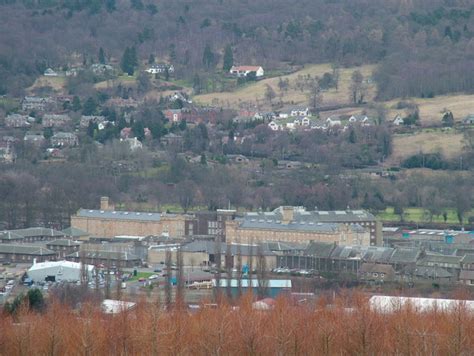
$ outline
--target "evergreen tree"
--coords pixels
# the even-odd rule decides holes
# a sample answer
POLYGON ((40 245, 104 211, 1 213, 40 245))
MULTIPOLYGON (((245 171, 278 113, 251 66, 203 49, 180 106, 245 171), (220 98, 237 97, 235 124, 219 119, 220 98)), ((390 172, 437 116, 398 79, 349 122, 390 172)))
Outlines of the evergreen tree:
POLYGON ((128 74, 129 75, 133 75, 135 69, 138 65, 138 61, 136 49, 135 47, 130 47, 132 48, 127 47, 124 52, 121 60, 121 64, 120 65, 123 72, 128 74))
POLYGON ((104 51, 102 47, 100 47, 98 56, 98 60, 100 64, 105 64, 106 62, 105 55, 104 51))
POLYGON ((230 45, 227 45, 224 52, 223 65, 223 70, 226 72, 228 72, 231 68, 233 65, 233 54, 232 49, 230 45))
POLYGON ((211 49, 210 44, 206 44, 203 54, 203 64, 209 71, 214 64, 215 56, 211 49))
POLYGON ((148 64, 151 65, 155 63, 155 58, 153 54, 151 54, 149 55, 148 64))
POLYGON ((97 108, 97 104, 93 97, 89 97, 85 103, 84 102, 83 112, 82 110, 83 115, 91 115, 95 114, 97 108))
POLYGON ((200 78, 198 74, 196 73, 193 79, 193 89, 195 94, 200 94, 202 89, 201 79, 200 78))
POLYGON ((78 96, 74 96, 72 102, 72 110, 75 111, 80 111, 82 107, 80 99, 78 96))

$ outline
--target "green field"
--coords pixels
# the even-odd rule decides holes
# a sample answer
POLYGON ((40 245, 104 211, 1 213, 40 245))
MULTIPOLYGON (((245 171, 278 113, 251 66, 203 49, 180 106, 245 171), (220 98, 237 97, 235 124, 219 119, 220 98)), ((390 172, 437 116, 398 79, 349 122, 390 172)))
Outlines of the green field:
MULTIPOLYGON (((404 208, 404 222, 415 222, 419 223, 424 222, 430 222, 429 215, 425 209, 421 208, 404 208)), ((377 214, 377 217, 383 221, 387 221, 400 222, 400 216, 395 214, 393 207, 388 207, 386 210, 377 214)), ((447 212, 447 218, 446 223, 451 224, 459 224, 459 222, 455 209, 448 208, 444 210, 447 212)), ((433 216, 432 222, 439 223, 445 223, 444 218, 442 214, 438 216, 433 216)), ((469 221, 468 220, 469 216, 474 216, 474 210, 469 213, 464 217, 465 222, 469 221)))

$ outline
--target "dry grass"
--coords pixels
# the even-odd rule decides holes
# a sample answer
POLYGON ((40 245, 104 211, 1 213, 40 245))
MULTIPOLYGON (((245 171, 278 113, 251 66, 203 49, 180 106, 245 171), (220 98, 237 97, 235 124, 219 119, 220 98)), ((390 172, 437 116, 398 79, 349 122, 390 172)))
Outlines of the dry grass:
POLYGON ((32 92, 33 90, 44 87, 50 87, 55 91, 59 93, 64 93, 65 89, 66 78, 64 77, 53 77, 42 76, 38 77, 33 85, 27 89, 28 92, 32 92))
POLYGON ((461 153, 463 146, 463 135, 458 133, 448 132, 439 130, 431 132, 423 132, 412 134, 394 135, 393 142, 393 152, 388 161, 392 164, 398 164, 405 159, 410 156, 421 152, 426 153, 433 153, 438 152, 442 153, 444 157, 449 158, 455 157, 461 153))
MULTIPOLYGON (((418 104, 420 111, 420 118, 422 126, 427 126, 435 124, 440 124, 443 113, 446 109, 450 110, 453 114, 455 121, 460 122, 469 114, 474 113, 474 95, 446 95, 428 99, 415 98, 411 100, 418 104)), ((403 110, 390 109, 388 117, 393 118, 398 113, 403 113, 403 110)), ((393 108, 400 99, 387 102, 386 103, 387 108, 393 108)))
MULTIPOLYGON (((288 78, 290 82, 290 88, 283 98, 284 104, 305 104, 307 100, 306 94, 298 90, 294 89, 293 85, 298 75, 308 75, 322 77, 324 73, 332 72, 330 64, 320 64, 316 65, 310 65, 299 71, 285 76, 270 78, 245 86, 233 92, 213 93, 195 96, 194 99, 197 103, 219 105, 226 107, 237 108, 241 106, 255 106, 264 109, 269 109, 269 105, 264 99, 264 95, 267 84, 271 86, 279 95, 278 83, 280 78, 284 79, 288 78)), ((339 87, 337 91, 334 88, 323 93, 323 105, 345 104, 349 102, 349 87, 352 73, 356 70, 360 70, 365 77, 370 77, 375 66, 371 65, 368 65, 355 68, 341 68, 340 73, 339 87)), ((369 101, 373 98, 375 91, 375 85, 371 84, 367 98, 369 101)))

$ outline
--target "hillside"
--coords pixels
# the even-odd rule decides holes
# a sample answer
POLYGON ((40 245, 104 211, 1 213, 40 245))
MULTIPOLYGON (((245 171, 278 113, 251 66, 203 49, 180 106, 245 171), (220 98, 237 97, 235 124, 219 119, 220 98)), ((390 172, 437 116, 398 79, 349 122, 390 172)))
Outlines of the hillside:
MULTIPOLYGON (((298 104, 307 105, 307 100, 306 92, 300 90, 295 87, 295 82, 299 76, 321 77, 326 73, 332 73, 331 64, 320 64, 318 65, 307 65, 302 69, 294 73, 287 75, 265 79, 242 87, 233 92, 213 93, 195 96, 196 101, 203 104, 221 105, 236 108, 243 106, 250 107, 257 106, 269 109, 270 105, 264 99, 267 84, 274 89, 278 96, 283 94, 282 101, 286 104, 298 104), (282 93, 279 89, 278 84, 279 80, 289 80, 289 87, 288 91, 282 93)), ((358 69, 366 78, 370 78, 374 68, 373 64, 357 67, 341 68, 338 89, 331 88, 323 92, 323 106, 328 106, 348 104, 350 102, 349 89, 352 73, 358 69)), ((375 86, 372 82, 368 87, 367 99, 372 100, 375 94, 375 86)))

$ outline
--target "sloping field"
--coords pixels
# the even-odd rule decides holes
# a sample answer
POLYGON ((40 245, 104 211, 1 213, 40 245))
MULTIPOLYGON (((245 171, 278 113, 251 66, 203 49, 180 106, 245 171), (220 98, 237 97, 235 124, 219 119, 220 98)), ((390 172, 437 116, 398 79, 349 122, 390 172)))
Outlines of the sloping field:
MULTIPOLYGON (((468 114, 474 113, 474 95, 446 95, 428 99, 416 98, 411 100, 418 104, 420 111, 420 118, 422 126, 427 126, 435 124, 440 124, 445 109, 450 110, 453 114, 455 121, 458 122, 462 121, 468 114)), ((400 99, 387 102, 386 103, 387 108, 390 108, 388 118, 393 118, 398 113, 403 113, 403 110, 397 110, 392 108, 400 99)))
POLYGON ((393 140, 393 152, 388 161, 392 164, 398 164, 402 161, 410 156, 420 153, 433 153, 438 152, 442 153, 444 157, 449 158, 455 157, 461 153, 463 146, 463 135, 458 133, 448 132, 444 132, 440 130, 437 130, 432 132, 424 132, 412 134, 394 135, 393 140))
POLYGON ((39 77, 38 77, 33 85, 26 90, 30 92, 31 92, 35 89, 41 88, 44 87, 50 87, 55 91, 58 93, 64 93, 65 89, 66 78, 64 77, 55 77, 41 76, 39 77))
MULTIPOLYGON (((264 98, 265 91, 267 83, 272 87, 278 96, 280 92, 278 86, 279 78, 285 79, 288 78, 290 82, 290 87, 283 97, 284 104, 307 104, 307 99, 306 94, 294 88, 294 84, 299 74, 304 76, 309 74, 313 77, 317 76, 321 77, 326 73, 332 73, 331 64, 319 64, 317 65, 308 65, 303 69, 289 75, 265 79, 255 83, 244 86, 233 92, 213 93, 195 96, 194 99, 197 103, 219 105, 226 107, 238 108, 242 104, 246 106, 257 105, 263 108, 268 108, 268 105, 264 98)), ((361 71, 365 78, 370 77, 375 66, 371 65, 365 65, 365 66, 349 68, 341 68, 338 91, 333 88, 323 93, 323 106, 327 105, 344 104, 349 103, 349 88, 352 73, 356 70, 361 71)), ((367 100, 371 100, 375 93, 375 85, 372 83, 368 85, 368 91, 367 100)))

